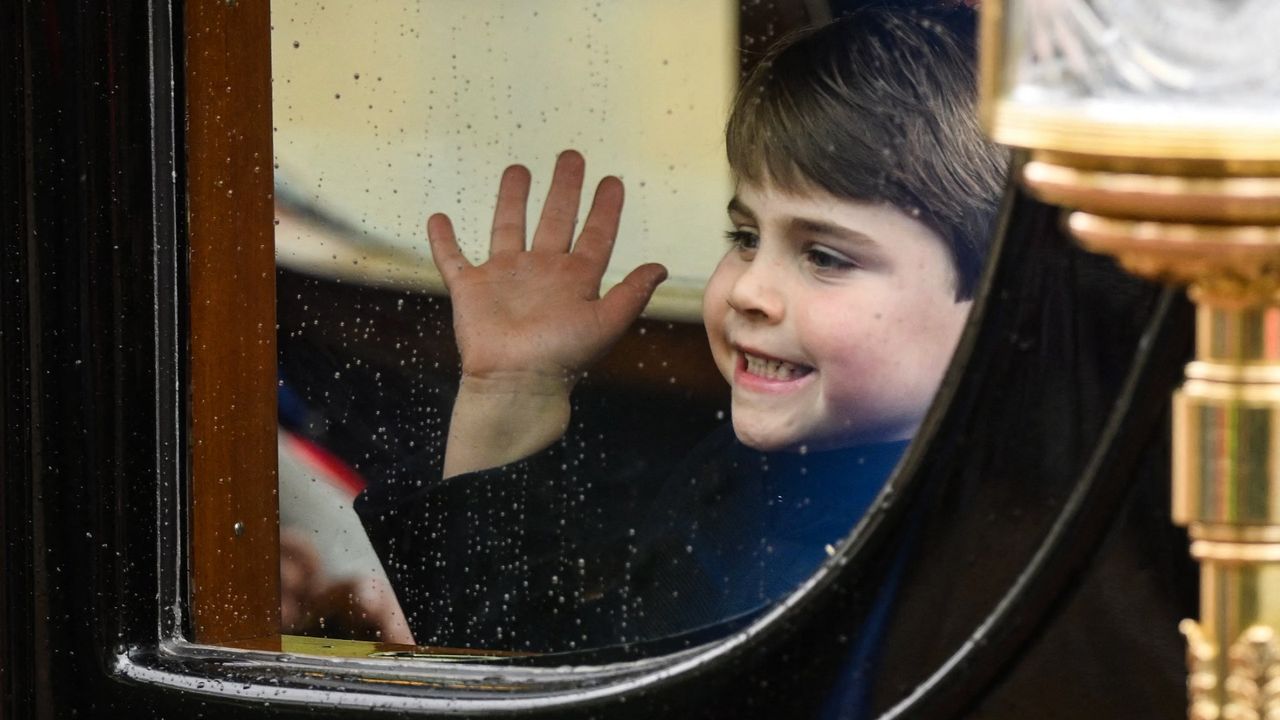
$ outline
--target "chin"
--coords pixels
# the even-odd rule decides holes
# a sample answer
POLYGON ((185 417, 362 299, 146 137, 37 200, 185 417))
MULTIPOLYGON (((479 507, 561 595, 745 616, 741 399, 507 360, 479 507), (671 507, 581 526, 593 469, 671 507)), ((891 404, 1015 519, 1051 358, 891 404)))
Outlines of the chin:
POLYGON ((778 432, 770 432, 766 429, 755 427, 745 427, 735 421, 733 425, 734 432, 739 442, 753 449, 763 452, 776 452, 796 449, 797 444, 792 437, 780 437, 778 432))

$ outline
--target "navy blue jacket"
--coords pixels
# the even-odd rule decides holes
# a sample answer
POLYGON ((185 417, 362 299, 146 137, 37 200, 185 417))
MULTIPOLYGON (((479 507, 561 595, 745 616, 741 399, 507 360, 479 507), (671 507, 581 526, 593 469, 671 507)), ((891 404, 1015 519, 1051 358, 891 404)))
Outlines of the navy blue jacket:
POLYGON ((710 435, 662 481, 642 477, 632 512, 603 518, 591 496, 604 486, 582 462, 566 463, 563 443, 507 466, 409 487, 385 484, 367 489, 354 504, 393 584, 419 645, 554 652, 681 636, 704 640, 729 631, 790 592, 808 577, 865 513, 904 450, 906 440, 823 453, 762 453, 741 445, 727 425, 710 435))

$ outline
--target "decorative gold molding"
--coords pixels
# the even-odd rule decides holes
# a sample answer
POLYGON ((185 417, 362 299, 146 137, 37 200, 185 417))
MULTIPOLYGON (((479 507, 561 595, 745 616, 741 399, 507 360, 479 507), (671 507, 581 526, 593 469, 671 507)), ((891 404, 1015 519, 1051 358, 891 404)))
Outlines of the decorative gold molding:
POLYGON ((1258 543, 1223 542, 1196 540, 1191 543, 1190 554, 1200 561, 1212 561, 1222 563, 1280 563, 1280 544, 1258 543))
POLYGON ((1273 384, 1280 383, 1280 367, 1262 362, 1255 364, 1232 364, 1202 361, 1193 361, 1186 366, 1186 377, 1190 380, 1201 380, 1224 384, 1273 384))
POLYGON ((1068 219, 1068 226, 1077 239, 1089 250, 1114 256, 1121 265, 1131 272, 1162 282, 1189 285, 1192 299, 1237 307, 1280 302, 1280 227, 1252 225, 1216 225, 1162 222, 1100 216, 1084 212, 1073 212, 1068 219))
POLYGON ((1202 160, 1280 161, 1280 130, 1276 125, 1257 121, 1235 123, 1230 126, 1194 125, 1178 122, 1155 122, 1137 107, 1103 117, 1060 103, 1037 106, 998 97, 990 111, 993 138, 1000 143, 1018 147, 1123 158, 1152 158, 1202 160))
POLYGON ((1184 619, 1178 627, 1187 640, 1188 690, 1189 720, 1219 720, 1222 708, 1215 698, 1219 679, 1216 668, 1218 651, 1215 645, 1207 640, 1199 624, 1192 619, 1184 619))
POLYGON ((1248 628, 1231 647, 1228 653, 1231 670, 1224 684, 1228 700, 1222 711, 1222 720, 1280 720, 1280 644, 1272 627, 1255 625, 1248 628))
POLYGON ((1217 646, 1209 640, 1199 624, 1190 619, 1182 621, 1179 627, 1187 642, 1189 720, 1280 720, 1280 642, 1273 628, 1260 625, 1249 626, 1228 649, 1229 673, 1221 684, 1227 702, 1221 704, 1217 701, 1219 685, 1218 661, 1219 655, 1217 646))
POLYGON ((1212 524, 1190 521, 1188 525, 1189 534, 1192 539, 1219 542, 1259 543, 1280 543, 1280 526, 1272 525, 1230 525, 1212 524))
POLYGON ((1032 148, 1031 160, 1076 169, 1104 172, 1192 178, 1271 177, 1280 176, 1280 161, 1273 160, 1208 158, 1128 157, 1102 155, 1046 149, 1032 148))
POLYGON ((1093 213, 1138 219, 1155 219, 1167 222, 1193 222, 1209 219, 1220 222, 1245 223, 1280 222, 1280 177, 1258 176, 1241 177, 1183 176, 1080 168, 1033 159, 1022 168, 1023 179, 1044 201, 1070 208, 1090 208, 1093 213))

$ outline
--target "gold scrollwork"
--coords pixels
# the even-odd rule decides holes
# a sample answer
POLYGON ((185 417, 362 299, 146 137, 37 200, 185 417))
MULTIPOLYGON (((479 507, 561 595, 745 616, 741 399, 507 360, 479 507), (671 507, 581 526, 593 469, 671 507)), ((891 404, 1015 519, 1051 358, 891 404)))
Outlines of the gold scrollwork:
POLYGON ((1228 699, 1222 713, 1223 720, 1280 720, 1280 643, 1273 628, 1255 624, 1247 629, 1229 650, 1230 672, 1224 686, 1228 699))
POLYGON ((1186 619, 1180 623, 1179 628, 1187 640, 1187 644, 1189 720, 1219 720, 1221 716, 1221 709, 1215 697, 1218 680, 1217 670, 1215 666, 1218 654, 1217 647, 1206 639, 1202 630, 1196 620, 1186 619))
POLYGON ((1211 301, 1214 306, 1244 306, 1262 304, 1280 304, 1280 226, 1187 224, 1107 217, 1074 211, 1068 218, 1068 227, 1086 249, 1114 256, 1127 269, 1136 274, 1160 281, 1190 285, 1191 298, 1197 302, 1211 301))
POLYGON ((1187 641, 1189 720, 1280 720, 1280 639, 1273 628, 1256 624, 1245 630, 1228 650, 1229 672, 1222 686, 1227 702, 1220 706, 1217 696, 1219 672, 1217 646, 1207 638, 1197 622, 1187 619, 1179 626, 1187 641))

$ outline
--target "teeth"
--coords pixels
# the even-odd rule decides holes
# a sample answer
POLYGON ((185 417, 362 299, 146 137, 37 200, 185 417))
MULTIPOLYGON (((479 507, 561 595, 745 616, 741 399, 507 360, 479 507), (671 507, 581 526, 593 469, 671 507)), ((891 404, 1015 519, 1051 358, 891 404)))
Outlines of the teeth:
POLYGON ((744 353, 747 372, 767 379, 778 380, 790 380, 803 376, 809 372, 809 368, 783 361, 762 358, 744 353))

